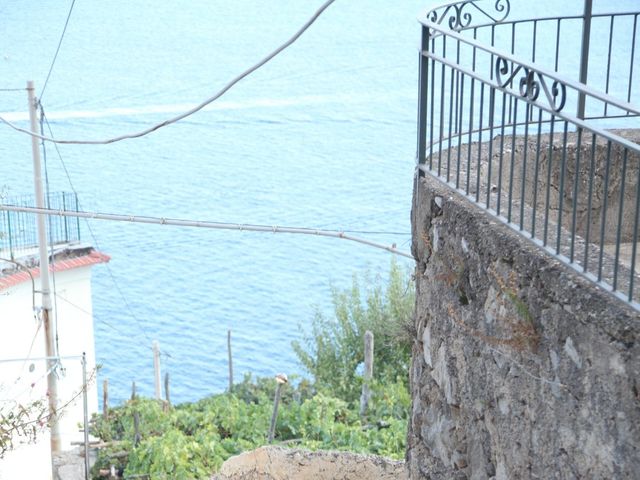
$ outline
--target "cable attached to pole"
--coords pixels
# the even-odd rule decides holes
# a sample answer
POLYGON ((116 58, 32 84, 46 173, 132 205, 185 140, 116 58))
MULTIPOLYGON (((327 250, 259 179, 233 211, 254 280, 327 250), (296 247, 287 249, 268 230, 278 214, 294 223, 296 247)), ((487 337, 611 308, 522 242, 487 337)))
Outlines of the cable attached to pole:
POLYGON ((125 134, 115 137, 103 140, 61 140, 41 135, 33 131, 21 128, 1 117, 0 121, 16 131, 26 134, 44 141, 61 144, 98 145, 104 145, 118 142, 127 139, 139 138, 167 126, 177 122, 198 112, 219 98, 243 79, 251 74, 263 66, 299 39, 302 35, 335 0, 327 0, 294 34, 285 42, 258 62, 228 82, 225 86, 212 96, 193 108, 176 116, 154 125, 144 130, 137 132, 125 134))
POLYGON ((311 235, 342 239, 351 241, 387 251, 407 258, 414 259, 411 254, 397 249, 394 244, 390 246, 347 234, 342 231, 318 229, 303 227, 294 227, 231 223, 180 219, 174 219, 163 217, 141 216, 92 212, 60 210, 41 208, 6 205, 0 204, 0 210, 50 215, 95 219, 100 220, 163 225, 228 230, 249 231, 267 233, 283 233, 311 235))

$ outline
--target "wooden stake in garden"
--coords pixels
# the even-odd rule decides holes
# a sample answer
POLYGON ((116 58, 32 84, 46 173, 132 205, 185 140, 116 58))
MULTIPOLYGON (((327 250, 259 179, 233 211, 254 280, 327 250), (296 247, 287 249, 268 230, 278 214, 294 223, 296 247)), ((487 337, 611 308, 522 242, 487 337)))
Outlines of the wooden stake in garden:
POLYGON ((136 399, 136 385, 135 381, 132 381, 132 388, 131 399, 132 401, 136 399))
POLYGON ((166 372, 165 375, 164 381, 165 395, 166 403, 167 407, 171 408, 170 391, 170 386, 169 379, 170 381, 169 372, 166 372))
POLYGON ((228 330, 227 335, 228 358, 229 376, 229 392, 231 393, 233 389, 233 363, 232 359, 231 338, 231 330, 228 330))
POLYGON ((140 416, 138 411, 134 411, 133 415, 134 425, 134 446, 137 446, 140 442, 142 438, 141 439, 140 428, 140 416))
POLYGON ((270 427, 267 439, 268 443, 272 443, 275 435, 275 430, 277 418, 279 402, 280 401, 281 389, 284 384, 288 383, 288 378, 286 374, 282 373, 277 374, 275 378, 277 383, 274 400, 274 407, 272 415, 270 427))
POLYGON ((103 380, 103 416, 104 420, 108 419, 109 402, 108 391, 108 379, 103 380))
POLYGON ((155 398, 160 401, 162 397, 161 388, 161 381, 160 358, 160 350, 159 345, 157 341, 153 341, 153 350, 154 370, 155 398))
POLYGON ((369 407, 371 400, 371 396, 370 383, 373 376, 373 371, 374 337, 371 331, 366 331, 364 337, 364 377, 360 402, 360 416, 364 417, 369 407))

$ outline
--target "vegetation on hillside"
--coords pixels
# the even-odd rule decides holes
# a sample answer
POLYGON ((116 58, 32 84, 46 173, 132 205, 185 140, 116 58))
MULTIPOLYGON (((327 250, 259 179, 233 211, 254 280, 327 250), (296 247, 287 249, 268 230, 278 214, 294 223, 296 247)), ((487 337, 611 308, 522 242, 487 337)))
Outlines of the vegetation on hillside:
MULTIPOLYGON (((359 279, 354 277, 352 289, 342 292, 335 290, 333 296, 335 318, 328 318, 317 312, 312 324, 311 332, 303 338, 303 343, 294 345, 296 353, 313 380, 295 379, 283 388, 275 434, 275 443, 310 449, 329 449, 378 454, 396 459, 404 457, 406 432, 410 400, 407 384, 409 353, 407 335, 402 334, 411 317, 414 296, 409 274, 392 262, 388 284, 366 278, 367 288, 362 290, 359 279), (375 334, 375 362, 372 404, 365 418, 359 417, 359 398, 362 382, 359 366, 363 359, 363 335, 367 329, 375 334)), ((180 479, 208 478, 230 456, 266 444, 276 383, 275 379, 246 376, 242 382, 235 385, 233 391, 208 397, 197 402, 178 405, 168 409, 152 399, 136 399, 110 411, 108 420, 100 416, 94 419, 92 433, 110 445, 102 451, 93 472, 96 479, 100 470, 114 465, 125 478, 180 479)))

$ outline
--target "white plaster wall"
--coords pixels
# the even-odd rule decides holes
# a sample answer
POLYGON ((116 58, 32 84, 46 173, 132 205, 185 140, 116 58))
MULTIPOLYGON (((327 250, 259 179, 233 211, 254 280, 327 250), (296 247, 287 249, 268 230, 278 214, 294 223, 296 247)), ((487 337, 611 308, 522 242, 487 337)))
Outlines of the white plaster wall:
MULTIPOLYGON (((85 352, 87 356, 87 373, 92 380, 88 389, 89 415, 98 411, 97 389, 95 379, 95 348, 93 330, 90 276, 92 267, 81 267, 56 273, 55 279, 57 296, 53 311, 57 313, 59 352, 61 357, 78 356, 85 352)), ((30 282, 25 282, 0 292, 0 359, 29 357, 36 358, 45 356, 45 343, 43 329, 34 318, 32 307, 32 290, 30 282)), ((58 384, 59 406, 64 411, 59 421, 62 450, 71 449, 71 441, 83 441, 83 434, 77 425, 83 423, 83 401, 81 390, 83 382, 80 358, 63 360, 58 384)), ((47 383, 46 376, 46 365, 44 360, 12 363, 0 363, 0 402, 25 402, 46 398, 47 383)), ((49 437, 44 431, 36 445, 21 446, 0 460, 0 479, 28 478, 49 479, 51 474, 51 458, 49 452, 49 437)), ((40 296, 36 294, 36 306, 41 304, 40 296)), ((40 288, 39 282, 36 278, 36 291, 40 288)))

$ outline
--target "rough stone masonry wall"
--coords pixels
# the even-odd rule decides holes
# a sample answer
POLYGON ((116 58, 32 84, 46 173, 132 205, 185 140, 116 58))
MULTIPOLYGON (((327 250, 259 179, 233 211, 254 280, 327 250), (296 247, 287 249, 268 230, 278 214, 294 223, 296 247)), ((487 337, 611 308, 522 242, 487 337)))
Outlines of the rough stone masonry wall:
POLYGON ((639 478, 640 463, 640 318, 637 312, 592 284, 427 174, 416 183, 412 213, 413 253, 417 261, 417 297, 411 383, 413 401, 408 440, 407 465, 411 478, 448 479, 586 479, 639 478))

